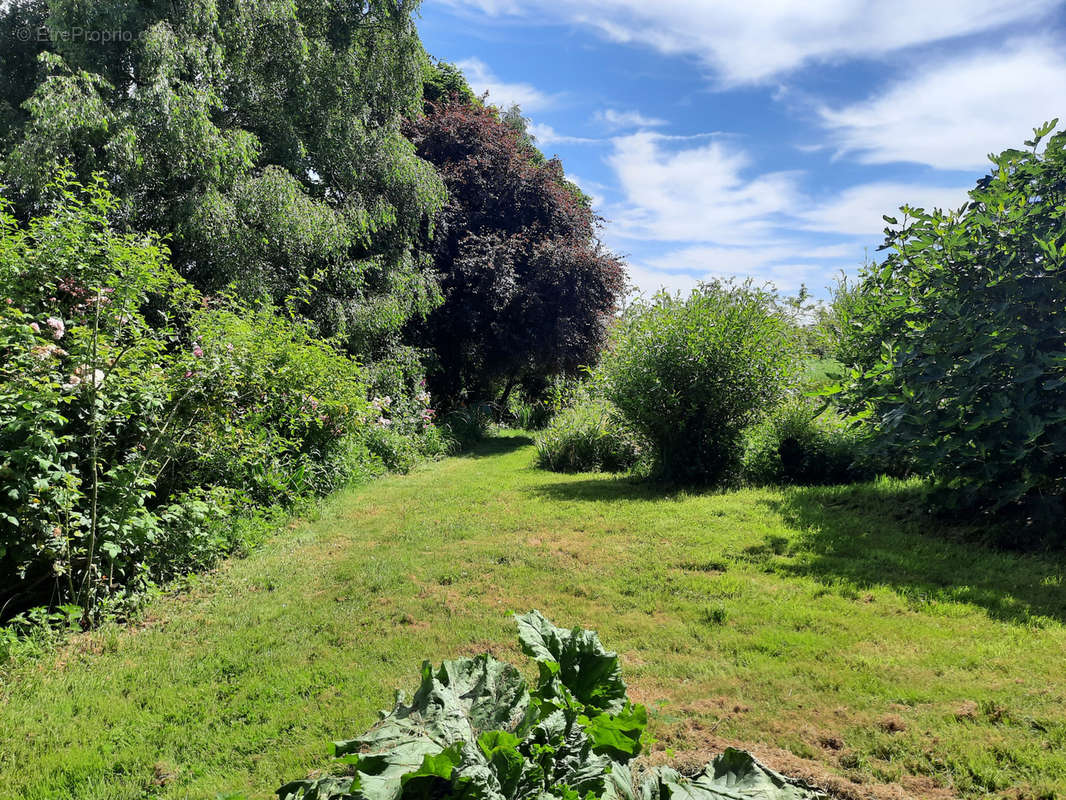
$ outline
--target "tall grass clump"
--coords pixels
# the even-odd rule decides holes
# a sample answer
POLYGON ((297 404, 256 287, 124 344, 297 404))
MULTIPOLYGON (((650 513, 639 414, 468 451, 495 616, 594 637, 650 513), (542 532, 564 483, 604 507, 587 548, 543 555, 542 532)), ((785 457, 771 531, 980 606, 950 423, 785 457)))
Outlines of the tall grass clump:
POLYGON ((536 466, 556 472, 621 472, 632 468, 638 461, 641 451, 639 438, 610 403, 601 399, 586 398, 558 413, 547 428, 538 434, 535 440, 536 452, 536 466))

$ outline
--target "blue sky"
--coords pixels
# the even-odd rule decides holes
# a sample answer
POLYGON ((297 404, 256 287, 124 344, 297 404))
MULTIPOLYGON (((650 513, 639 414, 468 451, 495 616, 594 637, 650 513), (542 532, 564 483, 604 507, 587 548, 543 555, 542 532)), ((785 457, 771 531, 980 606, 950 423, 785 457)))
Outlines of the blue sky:
POLYGON ((819 297, 841 269, 853 273, 882 241, 883 219, 901 204, 957 208, 988 165, 986 154, 1021 145, 1035 125, 1066 114, 1066 0, 804 0, 666 0, 425 0, 418 29, 430 54, 461 65, 473 87, 498 105, 520 104, 544 153, 561 157, 569 175, 595 200, 597 211, 607 219, 601 236, 610 248, 626 257, 633 284, 643 291, 690 288, 699 278, 733 275, 771 281, 788 293, 805 284, 819 297))

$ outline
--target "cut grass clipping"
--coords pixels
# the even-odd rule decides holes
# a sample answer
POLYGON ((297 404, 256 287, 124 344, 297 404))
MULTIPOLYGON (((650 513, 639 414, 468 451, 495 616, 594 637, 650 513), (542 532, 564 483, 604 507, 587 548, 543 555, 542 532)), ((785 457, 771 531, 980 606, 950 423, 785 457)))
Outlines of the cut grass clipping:
POLYGON ((486 655, 444 662, 436 672, 424 661, 421 683, 409 706, 400 692, 394 709, 363 736, 334 744, 334 754, 349 765, 350 777, 331 776, 289 783, 278 790, 280 800, 549 800, 671 800, 817 800, 828 795, 769 770, 744 751, 728 749, 693 776, 685 777, 667 766, 649 770, 636 782, 629 763, 640 753, 647 716, 644 706, 630 703, 616 653, 605 650, 594 631, 558 629, 537 611, 517 617, 520 646, 537 664, 540 676, 532 693, 517 668, 486 655))

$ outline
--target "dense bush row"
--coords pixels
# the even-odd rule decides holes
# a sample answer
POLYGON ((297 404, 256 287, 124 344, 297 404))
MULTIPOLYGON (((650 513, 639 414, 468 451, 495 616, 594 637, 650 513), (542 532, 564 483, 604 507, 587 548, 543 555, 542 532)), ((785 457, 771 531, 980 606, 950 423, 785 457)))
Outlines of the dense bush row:
POLYGON ((368 398, 368 372, 312 331, 309 324, 267 305, 249 306, 227 296, 205 297, 179 276, 169 262, 167 248, 157 237, 118 232, 110 220, 117 202, 99 183, 84 190, 67 176, 54 189, 62 198, 51 212, 20 226, 6 210, 0 213, 0 534, 0 604, 6 616, 39 603, 78 605, 87 620, 148 585, 205 566, 236 545, 233 518, 241 513, 325 493, 358 476, 409 468, 416 458, 445 452, 450 442, 435 422, 428 394, 368 398))
POLYGON ((901 218, 886 217, 885 261, 865 264, 857 282, 841 281, 830 305, 812 308, 805 295, 786 302, 750 286, 703 285, 686 299, 663 294, 638 304, 619 322, 592 380, 596 398, 568 410, 538 440, 538 463, 553 470, 609 468, 590 443, 613 442, 625 425, 632 429, 660 479, 701 483, 818 483, 863 480, 879 473, 923 475, 929 480, 931 508, 1004 514, 1023 525, 1011 527, 1010 543, 1061 540, 1066 484, 1066 247, 1062 242, 1066 211, 1066 133, 1053 134, 1057 121, 1039 128, 1024 150, 1009 150, 994 158, 994 170, 977 184, 963 208, 951 213, 903 207, 901 218))

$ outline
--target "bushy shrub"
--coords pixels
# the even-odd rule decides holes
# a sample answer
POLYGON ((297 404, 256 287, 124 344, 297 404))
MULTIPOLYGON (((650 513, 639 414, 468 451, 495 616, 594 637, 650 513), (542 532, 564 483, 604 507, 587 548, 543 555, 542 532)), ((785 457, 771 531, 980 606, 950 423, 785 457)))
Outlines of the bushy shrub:
POLYGON ((846 483, 873 477, 873 466, 867 454, 866 436, 843 419, 832 409, 816 405, 811 399, 793 395, 744 432, 744 453, 742 463, 742 475, 745 481, 758 485, 798 484, 803 485, 846 483))
POLYGON ((851 375, 842 397, 850 413, 862 415, 879 431, 879 443, 892 458, 911 459, 940 485, 940 500, 949 507, 994 510, 1007 506, 1026 507, 1033 520, 1047 513, 1060 525, 1066 482, 1066 253, 1062 238, 1066 201, 1066 132, 1052 136, 1041 153, 1040 141, 1056 127, 1054 122, 1037 131, 1027 150, 1008 150, 993 159, 996 168, 969 193, 969 202, 953 214, 903 207, 901 219, 886 217, 886 260, 863 271, 844 352, 851 375))
POLYGON ((61 200, 53 210, 20 227, 8 213, 0 214, 0 480, 0 605, 10 614, 47 600, 81 606, 88 621, 106 607, 154 582, 206 565, 239 542, 225 532, 225 521, 256 506, 283 503, 336 488, 363 468, 356 460, 370 451, 350 444, 366 430, 371 412, 363 373, 350 359, 312 335, 307 326, 266 308, 250 309, 200 296, 172 269, 165 246, 155 237, 120 233, 108 222, 115 202, 100 183, 83 189, 63 176, 55 188, 61 200))
POLYGON ((659 477, 672 481, 714 483, 734 478, 742 452, 742 431, 765 409, 774 405, 789 387, 797 367, 796 344, 788 321, 777 311, 775 293, 746 284, 715 282, 701 284, 687 299, 663 292, 651 300, 638 302, 616 328, 597 374, 603 395, 614 403, 634 429, 649 441, 659 477))
POLYGON ((466 450, 484 439, 496 427, 496 410, 491 404, 480 404, 453 410, 444 417, 441 426, 444 430, 445 435, 452 441, 456 451, 466 450))
POLYGON ((247 492, 255 502, 268 504, 331 491, 349 481, 351 465, 345 438, 359 435, 372 415, 364 376, 354 363, 325 341, 315 338, 307 323, 280 315, 267 305, 254 309, 215 301, 191 316, 187 335, 193 338, 194 365, 180 379, 184 390, 180 415, 192 422, 173 461, 175 468, 160 477, 182 483, 231 486, 247 492))
POLYGON ((614 407, 608 401, 587 398, 556 414, 549 426, 535 437, 536 465, 541 468, 557 472, 621 472, 632 468, 638 461, 641 451, 639 439, 614 407))

